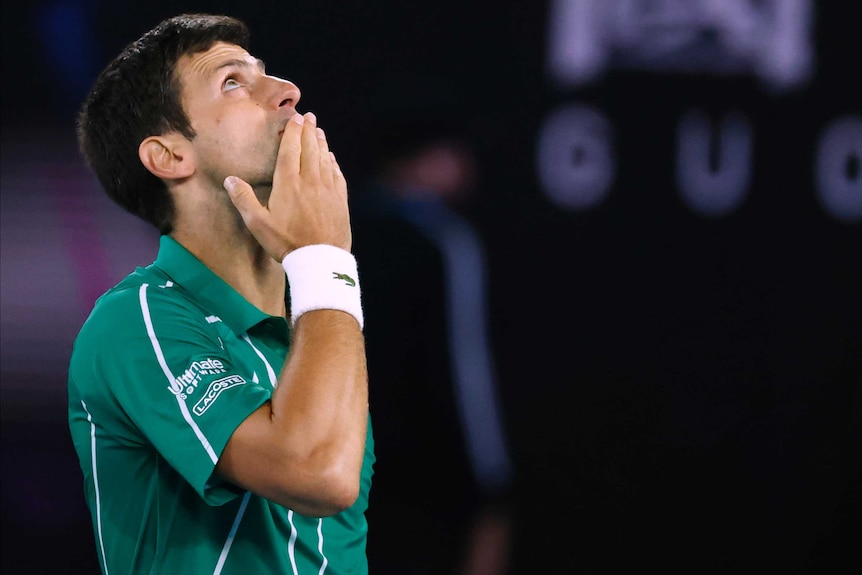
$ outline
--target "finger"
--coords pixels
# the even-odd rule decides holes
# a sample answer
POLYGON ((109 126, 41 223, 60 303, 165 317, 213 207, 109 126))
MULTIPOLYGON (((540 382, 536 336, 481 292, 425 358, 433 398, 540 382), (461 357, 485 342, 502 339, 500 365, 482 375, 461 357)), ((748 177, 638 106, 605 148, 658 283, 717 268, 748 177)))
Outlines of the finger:
POLYGON ((270 257, 281 263, 289 248, 274 227, 268 209, 262 205, 249 184, 235 176, 228 176, 223 183, 224 187, 248 229, 270 257))
POLYGON ((227 192, 232 202, 240 214, 247 226, 252 222, 259 220, 266 208, 262 205, 253 191, 252 187, 246 182, 235 176, 228 176, 224 181, 223 185, 227 192))
POLYGON ((301 136, 306 118, 301 114, 297 113, 286 123, 279 150, 276 168, 277 173, 292 174, 299 174, 300 168, 301 146, 301 136))
POLYGON ((317 132, 320 160, 320 172, 321 180, 328 189, 334 188, 334 169, 332 165, 333 157, 330 152, 324 131, 318 127, 317 132))
POLYGON ((319 147, 317 133, 316 135, 317 121, 316 117, 313 113, 309 112, 305 116, 305 123, 302 128, 301 141, 300 174, 314 179, 319 178, 320 173, 319 158, 319 147))
POLYGON ((334 153, 328 152, 331 158, 333 169, 334 184, 336 191, 337 191, 346 197, 347 193, 347 183, 344 175, 335 157, 334 153))

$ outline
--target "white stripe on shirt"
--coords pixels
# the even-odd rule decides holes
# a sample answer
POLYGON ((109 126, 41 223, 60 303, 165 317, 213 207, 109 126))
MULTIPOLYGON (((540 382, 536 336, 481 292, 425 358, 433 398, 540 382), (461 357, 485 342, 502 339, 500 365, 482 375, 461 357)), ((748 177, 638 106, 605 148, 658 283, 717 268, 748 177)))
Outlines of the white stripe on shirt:
POLYGON ((221 553, 213 575, 219 575, 222 570, 233 542, 240 523, 243 517, 249 501, 251 493, 247 491, 243 497, 243 498, 227 539, 221 553))
MULTIPOLYGON (((143 283, 139 290, 139 298, 144 321, 155 353, 158 361, 171 387, 174 387, 175 379, 167 365, 159 342, 154 330, 146 296, 146 291, 149 284, 143 283)), ((177 394, 176 398, 181 412, 185 420, 190 426, 214 464, 218 463, 218 458, 208 440, 198 426, 193 420, 184 401, 177 394)))
POLYGON ((101 512, 100 489, 98 478, 97 467, 95 425, 84 401, 82 399, 81 403, 84 410, 87 415, 87 420, 90 424, 91 432, 91 451, 92 467, 95 497, 96 517, 96 521, 100 548, 105 575, 108 575, 108 567, 106 559, 102 533, 101 512))

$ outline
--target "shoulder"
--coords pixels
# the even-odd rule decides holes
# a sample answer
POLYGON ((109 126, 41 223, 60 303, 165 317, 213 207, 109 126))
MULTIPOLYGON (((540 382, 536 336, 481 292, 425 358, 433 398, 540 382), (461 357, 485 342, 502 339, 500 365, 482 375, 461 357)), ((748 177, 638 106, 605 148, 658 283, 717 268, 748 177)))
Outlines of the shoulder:
POLYGON ((103 294, 96 302, 82 330, 84 332, 106 324, 110 325, 113 330, 131 326, 130 320, 141 317, 145 311, 155 311, 164 306, 170 307, 173 312, 181 308, 193 306, 193 300, 181 287, 176 285, 165 275, 151 268, 140 268, 103 294))
POLYGON ((151 266, 147 268, 139 268, 99 298, 77 335, 73 347, 72 362, 74 367, 76 359, 109 354, 121 349, 125 355, 133 354, 137 347, 151 336, 154 323, 162 324, 203 326, 206 322, 204 314, 190 294, 181 287, 171 282, 165 274, 151 266))
POLYGON ((160 377, 172 353, 187 356, 193 355, 196 345, 220 346, 217 327, 188 291, 159 274, 143 273, 139 270, 122 281, 99 298, 73 343, 69 366, 69 379, 82 393, 100 395, 121 382, 124 388, 137 378, 160 377))

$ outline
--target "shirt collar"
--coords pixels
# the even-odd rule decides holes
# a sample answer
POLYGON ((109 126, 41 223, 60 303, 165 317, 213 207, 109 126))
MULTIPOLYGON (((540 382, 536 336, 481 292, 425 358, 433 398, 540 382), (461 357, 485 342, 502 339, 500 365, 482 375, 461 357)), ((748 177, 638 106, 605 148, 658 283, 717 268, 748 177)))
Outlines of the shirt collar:
POLYGON ((249 302, 213 272, 184 247, 168 235, 161 235, 159 242, 159 250, 154 265, 166 272, 173 282, 177 284, 194 296, 207 311, 217 316, 237 334, 245 333, 253 326, 271 317, 249 302))

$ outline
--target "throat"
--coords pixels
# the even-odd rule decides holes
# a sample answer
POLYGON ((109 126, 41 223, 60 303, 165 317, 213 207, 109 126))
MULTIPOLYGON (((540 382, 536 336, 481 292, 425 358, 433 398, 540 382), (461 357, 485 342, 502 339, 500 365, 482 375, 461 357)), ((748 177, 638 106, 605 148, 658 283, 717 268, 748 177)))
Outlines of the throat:
POLYGON ((286 317, 286 304, 285 300, 286 286, 286 276, 280 265, 267 256, 265 261, 255 262, 249 261, 223 270, 220 276, 247 300, 268 315, 286 317))

